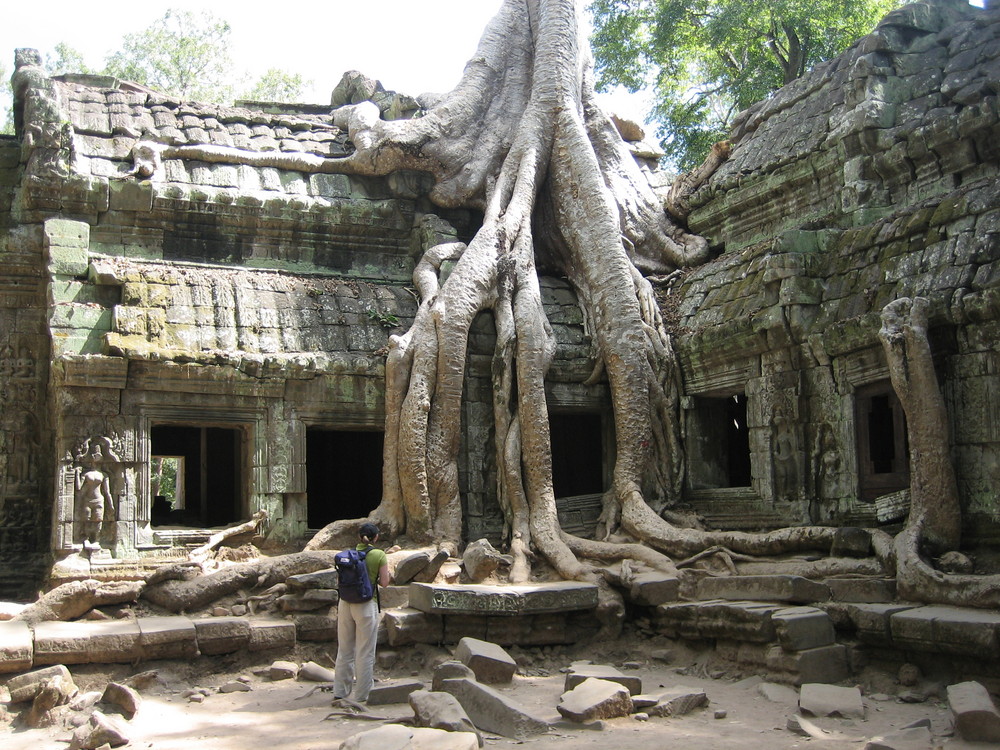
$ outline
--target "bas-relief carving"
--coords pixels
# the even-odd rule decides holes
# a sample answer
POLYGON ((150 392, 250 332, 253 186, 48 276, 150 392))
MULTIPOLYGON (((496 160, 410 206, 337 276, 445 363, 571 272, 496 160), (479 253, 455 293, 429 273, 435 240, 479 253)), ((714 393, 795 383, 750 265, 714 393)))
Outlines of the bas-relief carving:
POLYGON ((79 546, 89 550, 129 543, 119 533, 119 522, 125 521, 134 526, 136 473, 134 467, 122 459, 123 452, 128 450, 129 438, 120 436, 100 436, 83 440, 73 452, 64 456, 59 491, 61 496, 58 503, 59 521, 61 525, 70 524, 72 529, 71 538, 64 538, 62 546, 71 548, 79 546))

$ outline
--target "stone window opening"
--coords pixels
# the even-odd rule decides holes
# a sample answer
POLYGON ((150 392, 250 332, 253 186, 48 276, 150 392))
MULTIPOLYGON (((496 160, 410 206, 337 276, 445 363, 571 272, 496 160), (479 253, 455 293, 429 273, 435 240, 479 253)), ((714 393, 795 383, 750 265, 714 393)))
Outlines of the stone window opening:
POLYGON ((230 525, 243 519, 246 514, 245 483, 243 476, 244 458, 244 436, 240 429, 213 426, 182 424, 154 424, 150 430, 150 464, 151 524, 153 528, 176 527, 209 528, 230 525), (175 486, 172 497, 157 490, 164 487, 163 471, 174 474, 175 486))
POLYGON ((687 415, 688 476, 691 489, 746 488, 752 485, 749 431, 747 420, 747 399, 745 393, 735 393, 720 397, 694 397, 694 407, 687 415))
POLYGON ((909 487, 908 445, 905 416, 901 405, 889 382, 885 381, 858 388, 855 395, 859 486, 859 496, 862 501, 871 502, 877 498, 909 487))
POLYGON ((336 520, 367 517, 381 502, 384 433, 376 430, 339 430, 309 426, 306 431, 306 463, 307 525, 310 530, 317 530, 336 520))
POLYGON ((606 424, 601 411, 554 411, 549 413, 550 439, 553 487, 561 527, 569 533, 588 538, 592 537, 602 508, 602 497, 609 480, 605 432, 606 424))

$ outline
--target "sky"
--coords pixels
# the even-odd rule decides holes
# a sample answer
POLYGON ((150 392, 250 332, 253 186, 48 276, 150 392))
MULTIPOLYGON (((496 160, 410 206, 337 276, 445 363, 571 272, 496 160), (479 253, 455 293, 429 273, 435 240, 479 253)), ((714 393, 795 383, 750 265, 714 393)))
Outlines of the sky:
MULTIPOLYGON (((459 81, 466 61, 473 55, 484 27, 501 6, 502 0, 310 0, 267 4, 266 11, 252 10, 247 0, 155 0, 119 5, 60 0, 9 3, 0 26, 0 61, 9 76, 13 69, 15 47, 34 47, 45 56, 61 41, 78 50, 91 67, 102 68, 107 55, 119 47, 123 35, 142 30, 171 8, 198 11, 206 10, 231 24, 231 56, 237 69, 251 81, 273 66, 300 75, 314 83, 302 98, 310 103, 326 103, 343 72, 354 69, 382 81, 385 88, 409 94, 450 91, 459 81)), ((646 106, 641 99, 620 94, 604 101, 616 113, 641 120, 646 106)))

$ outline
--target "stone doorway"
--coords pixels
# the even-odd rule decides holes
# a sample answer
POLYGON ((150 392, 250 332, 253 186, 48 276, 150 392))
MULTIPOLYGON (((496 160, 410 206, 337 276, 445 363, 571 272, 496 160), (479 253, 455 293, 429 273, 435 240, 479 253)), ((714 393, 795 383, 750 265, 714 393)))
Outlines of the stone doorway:
POLYGON ((382 491, 383 433, 379 431, 355 431, 326 429, 311 427, 306 430, 307 525, 311 529, 319 529, 336 520, 365 517, 380 503, 382 491))
POLYGON ((877 498, 909 487, 908 447, 905 416, 901 405, 889 381, 884 381, 857 388, 855 401, 857 433, 859 496, 862 501, 871 502, 877 498))
POLYGON ((238 429, 219 427, 163 424, 152 426, 150 432, 151 479, 150 488, 159 487, 159 491, 153 489, 151 521, 153 527, 176 526, 207 528, 232 524, 242 519, 245 502, 242 489, 243 449, 242 432, 238 429))
POLYGON ((689 412, 687 425, 688 431, 687 445, 689 453, 688 472, 691 489, 730 488, 751 487, 752 479, 747 412, 747 400, 745 394, 739 393, 723 397, 695 397, 694 409, 689 412))

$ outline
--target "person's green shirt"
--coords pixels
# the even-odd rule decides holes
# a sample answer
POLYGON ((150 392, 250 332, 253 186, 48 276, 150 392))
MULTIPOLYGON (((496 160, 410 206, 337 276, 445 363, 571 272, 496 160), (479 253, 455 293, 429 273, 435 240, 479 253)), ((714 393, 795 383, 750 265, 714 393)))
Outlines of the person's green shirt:
POLYGON ((384 550, 362 543, 356 546, 356 550, 363 551, 368 550, 365 560, 370 580, 372 581, 373 587, 377 587, 379 579, 379 571, 383 565, 387 565, 387 556, 384 550))

